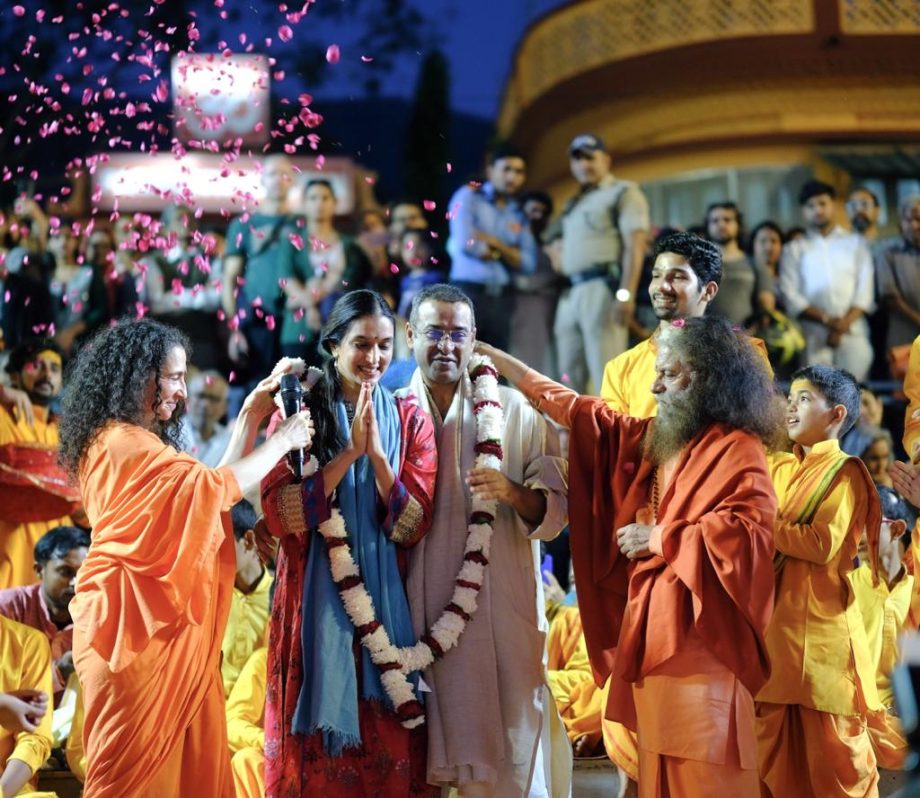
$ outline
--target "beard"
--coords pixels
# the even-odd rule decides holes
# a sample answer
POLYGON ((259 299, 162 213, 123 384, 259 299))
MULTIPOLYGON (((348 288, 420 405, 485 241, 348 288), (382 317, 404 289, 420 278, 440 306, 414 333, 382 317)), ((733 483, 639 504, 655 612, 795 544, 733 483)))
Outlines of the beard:
POLYGON ((858 212, 853 215, 851 221, 852 225, 857 232, 862 233, 866 231, 871 225, 871 221, 867 215, 863 213, 858 212))
POLYGON ((706 417, 702 393, 691 384, 686 390, 670 398, 659 400, 657 417, 652 423, 643 440, 643 455, 656 465, 663 464, 679 454, 682 449, 710 423, 706 417))

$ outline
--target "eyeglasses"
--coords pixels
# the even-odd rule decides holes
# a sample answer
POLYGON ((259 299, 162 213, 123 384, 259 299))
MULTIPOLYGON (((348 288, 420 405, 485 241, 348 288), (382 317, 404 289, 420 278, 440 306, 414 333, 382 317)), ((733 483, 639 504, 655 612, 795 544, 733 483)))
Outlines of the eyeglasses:
POLYGON ((449 339, 453 343, 459 345, 465 344, 470 338, 470 332, 463 330, 454 330, 446 331, 435 328, 428 328, 424 330, 418 330, 413 327, 424 336, 428 342, 438 345, 449 339))

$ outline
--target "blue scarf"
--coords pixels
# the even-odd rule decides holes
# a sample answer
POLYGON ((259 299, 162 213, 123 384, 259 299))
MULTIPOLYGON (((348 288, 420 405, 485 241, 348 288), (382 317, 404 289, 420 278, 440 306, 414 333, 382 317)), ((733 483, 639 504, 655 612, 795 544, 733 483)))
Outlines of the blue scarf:
MULTIPOLYGON (((306 735, 322 731, 325 752, 338 757, 345 747, 361 746, 358 698, 385 701, 386 695, 378 671, 364 647, 359 645, 361 661, 361 684, 359 689, 353 646, 356 636, 331 575, 328 553, 321 536, 313 535, 305 568, 301 638, 304 676, 293 719, 293 732, 306 735)), ((373 468, 367 456, 362 456, 349 469, 337 488, 338 503, 348 532, 348 541, 379 619, 396 647, 412 645, 415 641, 407 599, 398 569, 395 545, 386 538, 380 527, 379 501, 373 468)), ((377 385, 372 395, 381 442, 391 468, 398 474, 400 447, 400 420, 393 395, 377 385)), ((336 406, 339 429, 345 431, 351 429, 344 405, 340 400, 336 406)))

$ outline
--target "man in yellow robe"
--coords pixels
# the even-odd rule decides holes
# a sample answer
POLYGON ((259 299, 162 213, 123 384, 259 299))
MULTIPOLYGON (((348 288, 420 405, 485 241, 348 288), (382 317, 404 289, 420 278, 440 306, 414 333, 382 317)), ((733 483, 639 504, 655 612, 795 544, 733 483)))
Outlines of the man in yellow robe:
POLYGON ((36 773, 48 758, 52 744, 52 714, 50 710, 50 698, 52 690, 51 650, 43 633, 0 615, 0 796, 28 796, 36 798, 55 794, 35 792, 36 773))
POLYGON ((267 648, 263 646, 252 654, 242 670, 229 696, 226 707, 227 719, 228 743, 232 755, 231 766, 237 798, 264 798, 265 792, 264 759, 265 736, 264 729, 264 716, 267 670, 267 648))
POLYGON ((794 454, 776 455, 770 465, 780 509, 773 529, 776 553, 776 607, 765 638, 773 672, 757 696, 758 755, 764 795, 780 798, 787 796, 878 796, 878 766, 867 729, 867 715, 880 708, 864 624, 848 578, 863 533, 867 538, 872 580, 877 579, 879 530, 881 519, 878 494, 862 462, 841 452, 838 439, 853 425, 859 414, 859 386, 850 374, 824 365, 799 370, 793 377, 787 411, 787 430, 795 445, 794 454))
MULTIPOLYGON (((722 276, 722 270, 702 261, 689 261, 682 256, 664 251, 658 251, 653 269, 649 292, 655 314, 659 321, 658 330, 649 338, 609 361, 605 368, 600 395, 614 411, 638 418, 649 418, 657 415, 657 406, 650 387, 654 381, 658 331, 672 321, 703 316, 717 293, 722 276)), ((766 345, 760 338, 751 338, 752 342, 768 364, 766 345)))
POLYGON ((33 565, 33 552, 36 542, 51 528, 73 524, 70 515, 78 507, 78 495, 57 463, 56 454, 59 442, 57 416, 50 410, 50 404, 61 393, 63 363, 60 351, 52 341, 33 339, 22 343, 11 353, 7 368, 14 388, 3 393, 8 402, 0 408, 0 504, 3 508, 0 518, 0 590, 32 584, 38 581, 33 565))
POLYGON ((256 513, 248 501, 242 500, 231 509, 231 516, 236 544, 236 573, 229 617, 223 639, 221 671, 225 696, 229 696, 243 668, 254 651, 266 645, 270 607, 270 598, 274 577, 263 565, 257 553, 254 529, 256 522, 256 513))

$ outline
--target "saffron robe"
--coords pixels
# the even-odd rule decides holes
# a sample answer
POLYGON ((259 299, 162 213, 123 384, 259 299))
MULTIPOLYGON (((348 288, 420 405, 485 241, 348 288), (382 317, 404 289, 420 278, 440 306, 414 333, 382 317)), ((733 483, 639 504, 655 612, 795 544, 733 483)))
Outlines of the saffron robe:
MULTIPOLYGON (((517 391, 498 387, 504 415, 502 473, 511 480, 546 494, 546 511, 539 525, 528 524, 508 505, 498 504, 485 579, 477 600, 478 607, 456 646, 423 673, 432 692, 426 696, 429 783, 460 785, 474 780, 490 783, 501 798, 527 796, 535 785, 544 785, 551 796, 568 794, 571 775, 571 750, 546 682, 545 651, 547 626, 539 565, 539 541, 555 538, 567 522, 566 471, 553 431, 517 391)), ((409 386, 435 421, 439 463, 432 530, 410 553, 407 589, 415 632, 422 635, 438 619, 449 601, 462 563, 471 503, 464 475, 474 464, 475 425, 470 378, 464 373, 446 416, 442 419, 417 369, 409 386)))
POLYGON ((0 726, 0 774, 12 758, 25 763, 34 773, 33 779, 18 792, 16 796, 53 796, 53 793, 36 793, 33 788, 38 779, 37 772, 50 755, 52 744, 52 712, 51 701, 52 687, 51 654, 48 642, 40 631, 0 615, 0 692, 11 692, 23 689, 36 689, 47 693, 49 700, 48 710, 34 732, 20 732, 15 734, 0 726))
MULTIPOLYGON (((657 330, 652 336, 610 360, 605 367, 600 394, 610 407, 617 412, 638 418, 649 418, 657 415, 657 403, 651 391, 651 386, 655 378, 655 362, 657 354, 657 330)), ((751 342, 766 363, 769 373, 773 374, 772 367, 769 363, 766 345, 761 338, 750 338, 751 342)))
POLYGON ((264 722, 267 664, 267 648, 263 646, 255 650, 243 667, 228 698, 226 707, 229 748, 232 754, 231 766, 237 798, 264 798, 265 792, 264 757, 265 741, 264 722))
POLYGON ((231 469, 209 469, 185 453, 179 453, 139 426, 111 422, 85 453, 80 469, 80 487, 93 528, 92 544, 78 577, 76 594, 69 607, 74 621, 74 661, 83 691, 85 752, 88 764, 83 798, 171 795, 180 798, 233 798, 220 667, 220 649, 235 575, 235 549, 229 510, 242 496, 231 469))
POLYGON ((0 483, 3 487, 3 510, 0 514, 0 590, 36 583, 38 578, 34 570, 34 547, 39 538, 52 528, 73 523, 69 514, 77 508, 76 492, 66 484, 66 474, 52 462, 39 465, 18 462, 21 456, 31 449, 55 452, 59 446, 58 421, 46 408, 33 405, 34 425, 28 424, 21 415, 17 421, 8 409, 0 406, 0 483), (24 501, 13 507, 17 496, 24 501))
POLYGON ((904 571, 890 587, 884 578, 874 585, 870 567, 864 564, 850 572, 849 577, 855 597, 864 621, 871 659, 875 665, 876 683, 881 708, 870 712, 867 718, 869 735, 879 766, 888 769, 902 769, 908 750, 908 746, 898 715, 891 713, 895 706, 891 675, 899 660, 898 637, 910 629, 908 618, 914 586, 914 577, 904 571))
POLYGON ((73 630, 72 623, 61 629, 53 621, 45 601, 40 582, 29 585, 0 591, 0 614, 41 631, 48 639, 52 653, 52 670, 55 707, 58 704, 66 684, 58 665, 59 660, 67 653, 71 651, 73 630))
MULTIPOLYGON (((763 637, 773 606, 772 529, 776 506, 761 440, 749 433, 713 423, 684 448, 662 493, 657 520, 662 554, 630 562, 619 552, 615 530, 635 521, 639 510, 648 506, 653 464, 642 457, 642 441, 652 420, 631 418, 612 411, 603 400, 582 396, 529 370, 519 386, 528 398, 557 422, 570 428, 570 528, 576 587, 590 661, 598 686, 612 677, 606 715, 638 733, 640 750, 639 783, 644 795, 667 794, 667 782, 659 779, 659 768, 670 768, 679 759, 695 759, 718 767, 733 766, 728 783, 750 782, 753 717, 750 698, 768 678, 769 666, 763 637), (703 662, 707 672, 719 670, 718 684, 730 701, 709 695, 696 715, 705 723, 686 728, 668 723, 668 700, 641 700, 646 716, 637 715, 636 692, 651 676, 667 677, 657 684, 693 685, 695 662, 703 662), (653 766, 652 779, 643 786, 643 753, 647 768, 653 766)), ((713 768, 716 784, 724 775, 713 768)), ((653 686, 654 699, 663 697, 653 686)))
POLYGON ((547 642, 547 662, 549 685, 568 736, 572 743, 586 737, 591 748, 601 741, 601 723, 603 711, 602 690, 595 684, 588 657, 578 606, 561 606, 551 621, 547 642))
POLYGON ((222 653, 221 670, 225 695, 229 695, 244 666, 254 652, 267 644, 269 611, 269 596, 275 576, 265 569, 263 575, 254 589, 249 593, 243 593, 235 585, 232 594, 231 607, 221 649, 222 653))
POLYGON ((914 448, 920 441, 920 335, 913 342, 911 346, 908 368, 904 380, 904 393, 908 400, 908 405, 905 415, 904 431, 902 440, 904 449, 912 462, 917 463, 920 459, 920 449, 915 456, 914 448))
MULTIPOLYGON (((600 394, 613 411, 637 418, 650 418, 657 416, 657 402, 651 391, 651 386, 655 378, 655 365, 658 333, 656 329, 652 336, 609 361, 605 367, 600 394)), ((603 735, 608 753, 612 761, 633 780, 637 779, 638 753, 635 735, 614 721, 603 719, 603 735)), ((772 373, 765 343, 760 338, 751 338, 752 342, 772 373)))
POLYGON ((880 514, 877 492, 862 462, 843 453, 835 439, 817 443, 807 455, 798 445, 794 454, 775 454, 770 463, 780 509, 773 533, 777 552, 776 608, 767 633, 767 645, 773 669, 770 679, 758 695, 758 741, 762 780, 777 798, 797 789, 802 796, 838 794, 861 796, 874 792, 878 779, 876 762, 866 728, 867 714, 881 708, 863 619, 848 578, 863 531, 868 535, 873 574, 877 571, 877 548, 880 514))

